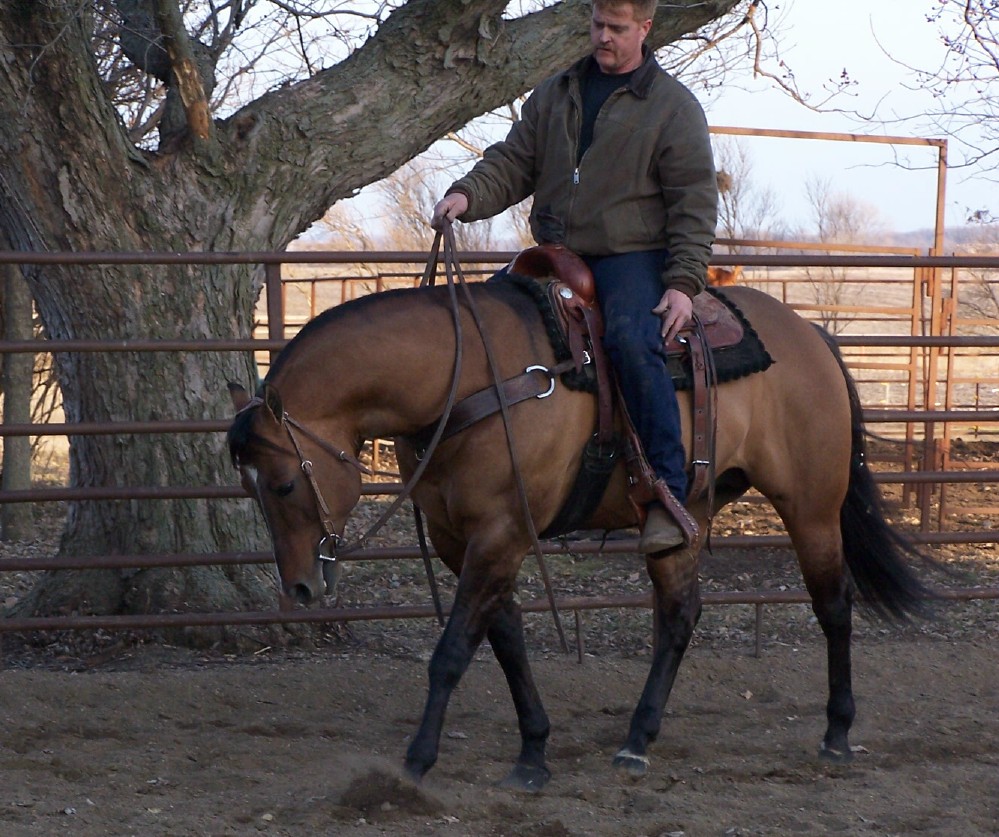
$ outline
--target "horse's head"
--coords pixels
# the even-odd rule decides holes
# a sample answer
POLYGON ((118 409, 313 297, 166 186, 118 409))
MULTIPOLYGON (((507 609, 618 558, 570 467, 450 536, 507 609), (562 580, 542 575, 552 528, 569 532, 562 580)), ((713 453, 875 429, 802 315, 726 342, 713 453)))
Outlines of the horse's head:
POLYGON ((231 460, 240 473, 242 487, 259 503, 272 540, 273 550, 284 594, 294 601, 306 605, 325 593, 334 567, 329 558, 334 555, 347 518, 360 496, 360 473, 363 467, 351 454, 333 447, 307 428, 299 424, 285 412, 279 393, 272 385, 264 384, 259 394, 251 399, 244 387, 230 383, 229 388, 237 414, 227 434, 231 460))

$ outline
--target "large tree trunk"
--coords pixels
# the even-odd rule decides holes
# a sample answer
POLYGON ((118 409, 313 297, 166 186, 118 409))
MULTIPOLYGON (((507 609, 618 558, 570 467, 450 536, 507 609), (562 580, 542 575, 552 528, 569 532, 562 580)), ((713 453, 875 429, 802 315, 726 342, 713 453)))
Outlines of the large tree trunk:
MULTIPOLYGON (((31 419, 31 397, 34 356, 30 354, 10 354, 3 358, 2 372, 4 407, 3 420, 5 424, 28 423, 31 419)), ((31 296, 19 268, 14 265, 0 266, 3 288, 3 333, 6 340, 30 340, 32 336, 32 305, 31 296)), ((8 436, 3 439, 2 486, 5 490, 23 490, 31 487, 31 445, 29 437, 8 436)), ((0 507, 0 539, 7 541, 23 540, 31 536, 32 508, 30 504, 12 503, 0 507)))
MULTIPOLYGON (((88 23, 77 0, 47 0, 43 4, 0 0, 0 226, 17 250, 127 251, 280 250, 340 198, 394 170, 446 132, 515 97, 587 49, 588 2, 573 0, 516 21, 500 21, 506 0, 410 0, 351 58, 300 83, 273 91, 212 126, 209 136, 162 154, 134 148, 94 69, 88 23)), ((213 338, 249 335, 262 274, 251 267, 69 267, 28 268, 27 274, 44 326, 51 339, 213 338)), ((253 382, 253 358, 238 354, 59 353, 56 364, 68 422, 224 417, 230 414, 225 381, 253 382)), ((266 548, 266 535, 249 501, 110 501, 71 503, 61 550, 74 555, 266 548)), ((105 612, 257 606, 274 598, 269 577, 259 570, 196 569, 137 572, 91 571, 44 582, 23 605, 22 612, 105 612)), ((71 439, 71 478, 74 486, 231 484, 234 478, 219 436, 79 436, 71 439)), ((688 10, 662 14, 650 42, 661 45, 733 8, 739 0, 679 1, 688 10)))
MULTIPOLYGON (((144 159, 125 140, 121 124, 111 112, 104 121, 92 118, 101 101, 84 83, 94 77, 79 66, 88 60, 83 33, 61 39, 36 26, 13 41, 51 44, 51 61, 36 65, 44 79, 8 74, 3 79, 30 114, 31 133, 20 133, 14 120, 0 119, 3 148, 16 148, 21 165, 10 174, 19 179, 5 211, 15 214, 14 235, 18 248, 110 251, 247 249, 251 240, 228 213, 226 195, 236 191, 221 169, 212 176, 197 171, 198 160, 144 159)), ((250 266, 66 266, 27 270, 39 312, 51 339, 191 339, 250 334, 261 271, 250 266)), ((58 353, 56 366, 67 422, 222 418, 231 413, 226 380, 253 381, 252 357, 239 353, 79 353, 58 353)), ((201 500, 121 501, 71 502, 60 550, 67 555, 95 555, 261 549, 265 536, 251 504, 201 500)), ((275 601, 269 570, 197 568, 184 570, 110 571, 52 574, 19 607, 18 612, 107 612, 260 607, 275 601)), ((73 486, 187 486, 232 484, 233 472, 218 434, 83 435, 70 438, 70 479, 73 486)), ((70 34, 81 22, 62 20, 70 34)), ((264 236, 255 242, 265 248, 275 245, 264 236)))

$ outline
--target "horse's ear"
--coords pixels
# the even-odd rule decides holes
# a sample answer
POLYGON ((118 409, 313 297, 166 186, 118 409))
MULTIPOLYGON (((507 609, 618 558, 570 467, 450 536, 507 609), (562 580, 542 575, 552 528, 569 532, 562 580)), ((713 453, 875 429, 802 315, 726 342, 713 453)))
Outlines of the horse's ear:
POLYGON ((237 412, 243 409, 249 401, 250 397, 248 391, 241 385, 230 380, 227 385, 232 402, 237 412))
POLYGON ((261 388, 261 396, 263 400, 264 406, 271 414, 274 420, 279 424, 283 423, 284 411, 282 401, 278 390, 270 384, 264 383, 261 388))

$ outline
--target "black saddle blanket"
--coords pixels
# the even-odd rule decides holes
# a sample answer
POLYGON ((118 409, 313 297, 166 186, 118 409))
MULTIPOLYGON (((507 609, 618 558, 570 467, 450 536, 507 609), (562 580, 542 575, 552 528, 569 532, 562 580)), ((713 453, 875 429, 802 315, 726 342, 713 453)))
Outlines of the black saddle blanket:
MULTIPOLYGON (((705 290, 724 303, 732 312, 743 326, 744 336, 740 342, 730 347, 712 350, 718 383, 726 383, 766 369, 774 362, 756 331, 735 304, 722 293, 712 287, 705 290)), ((541 282, 535 278, 506 273, 491 281, 509 281, 532 297, 541 313, 558 362, 569 359, 571 354, 541 282)), ((681 356, 667 357, 666 362, 677 390, 688 390, 693 388, 690 355, 686 353, 681 356)), ((594 391, 597 382, 587 366, 581 374, 572 370, 562 376, 563 383, 571 389, 594 391)))

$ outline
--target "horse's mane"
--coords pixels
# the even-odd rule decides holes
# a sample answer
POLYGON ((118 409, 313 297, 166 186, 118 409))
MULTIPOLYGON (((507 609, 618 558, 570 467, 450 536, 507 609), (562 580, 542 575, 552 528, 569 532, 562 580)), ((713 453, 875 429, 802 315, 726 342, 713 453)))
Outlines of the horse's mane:
MULTIPOLYGON (((432 288, 396 288, 356 298, 325 310, 307 323, 291 340, 273 363, 267 375, 268 379, 279 372, 287 358, 303 343, 319 332, 341 321, 355 316, 372 317, 377 316, 377 309, 391 307, 403 301, 408 305, 420 299, 436 305, 450 305, 445 285, 438 285, 432 288)), ((526 299, 520 291, 510 287, 508 282, 474 282, 468 284, 468 289, 475 294, 489 294, 502 297, 513 308, 521 312, 522 316, 531 316, 531 307, 524 304, 526 299)))
MULTIPOLYGON (((265 378, 271 380, 278 374, 291 355, 307 341, 328 328, 348 319, 359 316, 368 319, 377 316, 378 310, 400 304, 412 305, 418 298, 436 304, 451 305, 444 295, 446 290, 442 285, 435 288, 398 288, 356 298, 326 310, 305 324, 280 353, 271 366, 265 378)), ((273 443, 263 437, 254 430, 254 421, 257 411, 257 407, 252 407, 237 414, 227 433, 228 448, 233 464, 237 464, 242 453, 256 447, 275 447, 273 443)), ((488 293, 505 297, 512 307, 522 309, 525 316, 530 316, 531 306, 524 306, 526 296, 505 282, 487 283, 469 283, 469 289, 474 293, 488 293)))
POLYGON ((267 379, 279 371, 288 356, 304 342, 317 333, 345 318, 367 312, 369 308, 383 306, 404 296, 410 296, 421 293, 423 289, 411 288, 401 288, 384 291, 356 298, 325 310, 307 323, 302 328, 291 340, 278 356, 268 372, 267 379))

